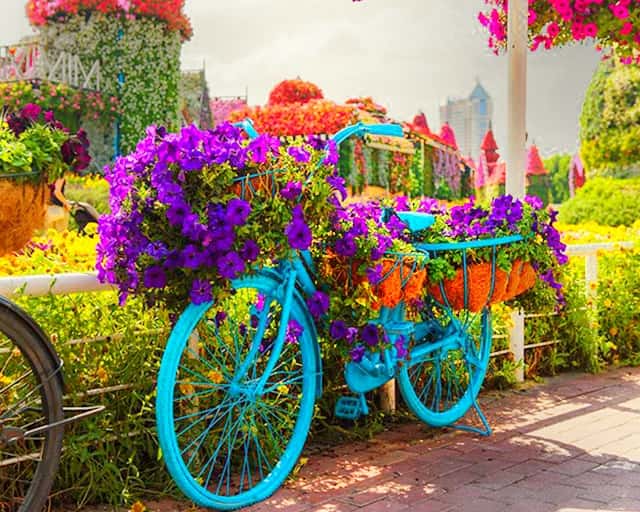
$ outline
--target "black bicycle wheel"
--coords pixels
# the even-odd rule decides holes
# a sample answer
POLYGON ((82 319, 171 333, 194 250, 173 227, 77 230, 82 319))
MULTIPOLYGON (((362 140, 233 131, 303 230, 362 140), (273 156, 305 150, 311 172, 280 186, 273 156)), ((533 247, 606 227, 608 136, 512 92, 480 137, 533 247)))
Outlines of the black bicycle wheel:
POLYGON ((42 510, 48 498, 59 463, 64 426, 47 427, 63 419, 62 399, 63 391, 58 362, 40 331, 32 325, 25 313, 4 300, 0 300, 0 511, 37 512, 42 510))

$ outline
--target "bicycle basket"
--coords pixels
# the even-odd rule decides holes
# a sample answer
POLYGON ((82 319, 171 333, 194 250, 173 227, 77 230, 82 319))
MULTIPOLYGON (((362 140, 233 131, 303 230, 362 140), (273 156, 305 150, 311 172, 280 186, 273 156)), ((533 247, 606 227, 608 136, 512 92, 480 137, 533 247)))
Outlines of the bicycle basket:
POLYGON ((426 252, 432 258, 437 258, 449 251, 460 251, 461 266, 457 269, 454 277, 440 280, 434 283, 430 283, 429 290, 431 297, 442 305, 453 310, 466 310, 472 312, 478 312, 491 304, 511 299, 535 285, 536 273, 530 264, 519 260, 515 261, 509 273, 497 266, 497 255, 500 248, 524 240, 522 235, 507 236, 483 240, 434 244, 416 244, 416 248, 426 252), (491 248, 491 257, 489 261, 473 262, 469 252, 481 248, 491 248))

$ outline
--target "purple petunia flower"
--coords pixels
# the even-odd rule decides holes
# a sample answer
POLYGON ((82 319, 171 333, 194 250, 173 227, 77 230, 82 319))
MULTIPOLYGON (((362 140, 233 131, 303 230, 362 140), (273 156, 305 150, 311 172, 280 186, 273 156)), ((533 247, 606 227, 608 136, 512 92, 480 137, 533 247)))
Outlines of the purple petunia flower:
POLYGON ((398 358, 403 359, 408 355, 408 350, 407 350, 404 336, 399 336, 396 340, 394 344, 395 348, 396 348, 397 356, 398 358))
POLYGON ((347 196, 345 185, 345 181, 342 177, 337 174, 334 174, 327 177, 326 180, 329 185, 337 191, 340 196, 341 200, 345 200, 347 196))
POLYGON ((248 202, 238 198, 232 198, 227 205, 225 219, 231 224, 235 226, 240 226, 245 224, 248 217, 251 212, 251 206, 248 202))
POLYGON ((202 304, 208 302, 212 301, 212 287, 209 281, 199 279, 195 279, 192 284, 190 295, 191 301, 196 305, 202 304))
POLYGON ((337 145, 334 140, 330 140, 327 145, 326 149, 327 153, 323 161, 324 165, 337 165, 339 160, 339 153, 337 145))
POLYGON ((306 250, 311 246, 312 240, 312 234, 310 229, 303 219, 297 218, 285 227, 285 233, 292 249, 302 250, 306 250))
POLYGON ((144 273, 143 282, 145 287, 150 288, 165 288, 167 280, 165 272, 162 267, 158 265, 154 265, 146 269, 144 273))
POLYGON ((329 308, 330 302, 329 296, 323 292, 317 290, 312 296, 307 299, 307 304, 310 312, 315 319, 318 319, 327 312, 329 308))
POLYGON ((309 163, 311 155, 308 151, 301 147, 292 146, 288 148, 288 154, 292 156, 298 163, 309 163))
POLYGON ((334 249, 338 255, 346 257, 354 257, 357 251, 357 246, 353 237, 354 236, 347 235, 342 238, 336 241, 334 249))
POLYGON ((379 342, 379 331, 377 326, 373 324, 367 324, 361 331, 361 338, 367 345, 371 347, 376 346, 379 342))
POLYGON ((377 285, 382 281, 383 277, 383 268, 381 264, 379 264, 367 269, 366 273, 368 281, 373 285, 377 285))
POLYGON ((196 269, 203 265, 205 261, 205 256, 194 244, 188 244, 183 250, 181 254, 182 261, 182 265, 186 268, 192 269, 196 269))
POLYGON ((218 311, 215 316, 215 321, 216 327, 218 327, 219 328, 222 323, 226 320, 227 316, 226 312, 222 311, 218 311))
POLYGON ((249 239, 250 240, 246 240, 241 250, 240 251, 240 255, 242 259, 248 262, 252 262, 256 261, 260 253, 260 249, 257 243, 253 240, 249 239))
POLYGON ((171 204, 166 214, 169 223, 176 227, 182 227, 184 220, 187 215, 191 213, 189 205, 185 201, 179 200, 171 204))
POLYGON ((228 252, 226 255, 219 259, 217 263, 218 271, 222 277, 229 279, 234 279, 245 270, 245 264, 241 257, 235 252, 228 252))
POLYGON ((348 327, 347 332, 345 339, 349 344, 353 344, 356 340, 358 336, 358 329, 355 327, 348 327))
POLYGON ((366 348, 363 346, 359 345, 350 350, 350 354, 352 361, 356 363, 360 363, 362 360, 366 352, 366 348))
POLYGON ((285 337, 285 341, 290 344, 297 344, 304 331, 304 329, 301 324, 294 319, 291 319, 288 323, 285 337))
POLYGON ((333 339, 337 340, 341 340, 346 339, 347 333, 347 326, 342 320, 338 320, 331 323, 330 328, 330 334, 333 339))
POLYGON ((285 199, 293 201, 297 199, 302 192, 302 183, 298 181, 288 182, 286 186, 280 191, 280 195, 285 199))

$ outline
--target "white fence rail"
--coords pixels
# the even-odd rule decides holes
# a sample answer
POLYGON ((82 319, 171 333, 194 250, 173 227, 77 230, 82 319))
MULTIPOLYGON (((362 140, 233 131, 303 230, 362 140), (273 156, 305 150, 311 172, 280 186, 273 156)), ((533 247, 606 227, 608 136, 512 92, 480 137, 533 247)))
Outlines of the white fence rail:
POLYGON ((100 62, 96 60, 89 62, 84 61, 77 55, 47 47, 34 43, 9 46, 0 46, 0 82, 29 81, 39 80, 65 84, 75 88, 101 91, 101 73, 100 62))
MULTIPOLYGON (((21 294, 32 296, 42 296, 50 294, 60 295, 83 292, 94 292, 112 289, 112 287, 101 283, 97 280, 96 273, 70 273, 66 274, 0 277, 0 294, 9 298, 21 294)), ((619 242, 617 243, 606 243, 575 245, 569 246, 567 251, 570 257, 585 257, 586 294, 593 297, 596 287, 591 285, 598 282, 598 254, 603 251, 609 251, 620 248, 630 249, 634 246, 633 242, 619 242)), ((527 345, 525 338, 525 320, 538 315, 521 312, 513 312, 513 326, 508 336, 510 349, 494 352, 493 356, 512 353, 516 361, 524 361, 524 350, 556 344, 557 340, 541 341, 527 345)), ((524 380, 524 367, 520 364, 515 377, 520 381, 524 380)))

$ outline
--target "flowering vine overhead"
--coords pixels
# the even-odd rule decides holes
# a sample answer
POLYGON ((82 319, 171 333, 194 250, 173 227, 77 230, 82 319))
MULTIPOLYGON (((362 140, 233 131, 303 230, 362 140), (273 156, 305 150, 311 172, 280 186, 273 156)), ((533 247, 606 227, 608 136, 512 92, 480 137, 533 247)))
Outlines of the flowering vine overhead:
POLYGON ((36 26, 46 25, 51 21, 59 21, 66 17, 95 11, 104 14, 113 14, 125 16, 129 19, 139 17, 151 18, 162 21, 170 32, 179 32, 185 41, 192 36, 192 28, 189 20, 183 12, 185 0, 51 0, 28 0, 26 9, 30 22, 36 26))
MULTIPOLYGON (((606 47, 608 52, 618 56, 623 63, 640 62, 638 53, 640 42, 640 7, 637 1, 628 0, 530 0, 528 14, 529 39, 531 51, 542 47, 548 49, 569 43, 580 42, 590 39, 597 42, 599 51, 606 47)), ((506 47, 508 3, 506 0, 484 0, 488 5, 487 10, 479 13, 479 22, 489 31, 489 46, 497 53, 506 47)))

